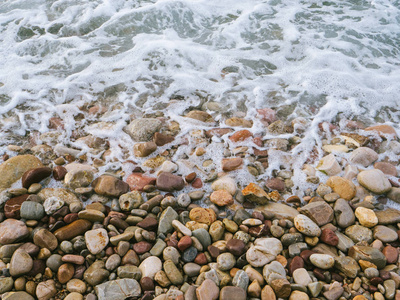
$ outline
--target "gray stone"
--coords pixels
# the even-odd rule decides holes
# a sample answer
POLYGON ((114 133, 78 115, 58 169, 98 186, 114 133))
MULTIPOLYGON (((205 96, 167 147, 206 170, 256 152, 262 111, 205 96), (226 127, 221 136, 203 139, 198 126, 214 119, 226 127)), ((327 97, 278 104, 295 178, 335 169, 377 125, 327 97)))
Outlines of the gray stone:
POLYGON ((396 289, 396 284, 394 280, 390 279, 384 281, 383 285, 385 289, 385 298, 388 299, 393 299, 395 295, 396 289))
POLYGON ((379 270, 380 269, 384 268, 386 265, 386 258, 382 252, 378 249, 372 247, 366 246, 356 246, 358 245, 351 247, 349 250, 349 256, 353 258, 357 261, 361 260, 365 260, 371 262, 377 266, 379 270))
POLYGON ((355 215, 347 200, 340 198, 335 202, 334 209, 334 211, 337 223, 340 227, 345 228, 355 223, 355 215))
POLYGON ((110 299, 117 300, 123 300, 129 297, 139 297, 141 294, 141 289, 139 283, 134 279, 130 279, 126 278, 124 279, 120 279, 116 280, 108 281, 102 284, 95 286, 95 290, 98 300, 106 300, 110 299))
POLYGON ((373 236, 372 231, 368 228, 358 225, 353 225, 345 229, 345 234, 349 237, 356 243, 363 241, 370 243, 373 241, 373 236))
POLYGON ((60 266, 63 264, 62 260, 62 256, 58 254, 53 254, 48 258, 46 262, 46 266, 50 268, 53 272, 57 272, 60 266))
POLYGON ((117 274, 119 278, 131 278, 136 280, 140 280, 142 274, 140 270, 137 266, 131 265, 125 265, 123 266, 119 266, 117 270, 117 274))
POLYGON ((396 241, 398 238, 397 232, 394 230, 388 227, 381 225, 377 225, 379 226, 374 227, 373 232, 374 238, 377 239, 378 239, 385 243, 388 243, 396 241))
POLYGON ((353 245, 354 247, 354 242, 348 237, 342 233, 338 231, 335 232, 335 233, 339 240, 339 242, 337 246, 336 247, 340 250, 345 253, 347 253, 348 249, 350 249, 353 245))
POLYGON ((192 232, 192 235, 198 239, 202 245, 205 250, 211 243, 211 237, 207 230, 204 229, 204 228, 200 228, 195 230, 192 232))
POLYGON ((190 205, 191 201, 191 199, 188 194, 184 193, 183 193, 179 195, 177 199, 177 202, 180 207, 184 207, 184 208, 190 205))
POLYGON ((39 220, 43 218, 45 214, 44 208, 42 204, 36 202, 30 201, 24 201, 21 206, 20 211, 21 218, 23 218, 29 220, 39 220))
POLYGON ((134 141, 139 142, 145 142, 150 141, 155 132, 159 131, 161 127, 162 123, 160 120, 153 118, 140 118, 132 121, 129 125, 124 128, 125 132, 129 134, 134 141))
POLYGON ((334 213, 333 209, 324 201, 319 201, 315 202, 312 202, 304 206, 299 211, 307 216, 319 226, 322 226, 328 223, 332 222, 334 213))
POLYGON ((373 150, 367 147, 360 147, 356 149, 355 149, 350 156, 349 161, 353 164, 359 164, 363 166, 363 167, 367 167, 377 160, 378 158, 378 154, 373 150))
POLYGON ((198 276, 200 273, 201 266, 195 263, 189 262, 190 263, 186 263, 183 267, 184 273, 190 277, 198 276))
POLYGON ((367 189, 377 194, 382 194, 387 192, 391 189, 391 185, 389 181, 381 170, 376 169, 373 169, 369 170, 362 171, 357 175, 357 179, 360 184, 361 185, 367 189))
POLYGON ((12 277, 0 277, 0 294, 2 294, 4 293, 12 290, 14 285, 14 279, 13 281, 12 277))
POLYGON ((242 270, 238 270, 240 271, 237 271, 232 281, 232 283, 233 285, 241 288, 246 291, 248 287, 249 283, 249 278, 248 274, 244 271, 242 270))
POLYGON ((14 253, 11 258, 9 271, 12 276, 17 277, 19 276, 27 273, 32 269, 33 265, 33 260, 31 257, 25 250, 21 249, 17 249, 14 253))
POLYGON ((109 271, 104 269, 105 265, 104 261, 95 261, 84 273, 84 280, 88 283, 93 286, 97 285, 103 282, 107 279, 110 274, 109 271))
POLYGON ((163 211, 160 217, 158 227, 158 234, 166 234, 173 231, 172 221, 178 219, 178 215, 176 211, 171 207, 169 207, 163 211))
POLYGON ((120 265, 121 261, 121 257, 117 254, 113 254, 106 260, 105 267, 106 269, 110 271, 112 271, 118 267, 120 265))
POLYGON ((303 242, 298 242, 300 243, 296 243, 289 245, 288 249, 289 255, 290 257, 294 257, 300 255, 300 254, 303 250, 307 250, 308 249, 308 245, 307 244, 303 242))
POLYGON ((228 252, 227 253, 223 253, 218 256, 217 258, 218 268, 223 271, 227 271, 231 269, 235 266, 236 262, 234 255, 228 252))
POLYGON ((160 256, 163 251, 166 247, 167 245, 163 240, 159 239, 158 238, 156 242, 150 251, 150 254, 154 256, 160 256))

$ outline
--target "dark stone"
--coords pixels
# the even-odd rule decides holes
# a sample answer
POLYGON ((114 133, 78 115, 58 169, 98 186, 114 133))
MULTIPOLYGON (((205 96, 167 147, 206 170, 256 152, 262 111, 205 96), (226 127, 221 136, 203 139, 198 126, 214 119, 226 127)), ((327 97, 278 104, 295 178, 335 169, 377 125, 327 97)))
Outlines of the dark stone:
POLYGON ((147 252, 152 248, 152 244, 149 243, 145 241, 143 241, 133 244, 133 249, 138 255, 143 254, 147 252))
POLYGON ((136 225, 146 230, 148 230, 152 231, 156 230, 158 226, 158 220, 152 217, 147 217, 138 223, 136 225))
POLYGON ((34 183, 38 183, 52 174, 52 169, 47 167, 42 167, 38 168, 32 169, 24 173, 21 179, 22 183, 23 188, 28 188, 34 183))
POLYGON ((162 146, 171 142, 174 141, 174 137, 170 135, 163 134, 158 132, 156 132, 153 137, 154 141, 157 146, 162 146))
POLYGON ((182 190, 184 186, 184 181, 181 177, 168 172, 163 172, 157 177, 156 184, 157 188, 163 191, 172 192, 176 190, 182 190))
POLYGON ((245 251, 245 247, 246 247, 245 243, 241 240, 237 239, 231 239, 227 242, 226 246, 227 250, 231 253, 236 256, 238 256, 242 255, 245 251))
POLYGON ((186 263, 194 261, 198 253, 197 249, 194 247, 192 246, 190 247, 184 251, 182 256, 182 260, 186 263))
POLYGON ((55 180, 59 181, 63 180, 66 174, 67 174, 67 169, 62 166, 56 166, 53 170, 53 176, 55 180))
POLYGON ((6 218, 20 219, 20 209, 23 202, 27 199, 29 195, 27 194, 12 198, 6 201, 4 208, 4 213, 6 218))
POLYGON ((296 269, 303 268, 304 268, 304 259, 299 256, 294 256, 293 258, 288 265, 289 276, 290 275, 291 277, 293 273, 296 269))

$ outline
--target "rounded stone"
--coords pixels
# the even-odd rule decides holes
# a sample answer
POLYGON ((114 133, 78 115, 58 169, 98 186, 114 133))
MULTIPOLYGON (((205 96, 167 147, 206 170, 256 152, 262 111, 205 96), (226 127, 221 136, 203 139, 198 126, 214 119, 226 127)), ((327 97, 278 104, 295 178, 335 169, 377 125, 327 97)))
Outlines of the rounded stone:
POLYGON ((363 207, 357 207, 355 211, 355 215, 359 221, 362 226, 370 228, 373 227, 378 224, 378 219, 374 211, 370 209, 363 207))
POLYGON ((73 277, 75 270, 74 266, 72 264, 66 263, 67 264, 62 264, 59 268, 57 272, 57 278, 60 283, 64 284, 68 282, 73 277))
POLYGON ((20 249, 17 249, 13 254, 10 261, 10 266, 9 271, 11 275, 12 276, 16 277, 27 273, 32 270, 33 264, 33 260, 29 254, 24 250, 20 249))
POLYGON ((314 253, 316 254, 312 254, 309 258, 310 262, 315 266, 322 269, 329 269, 333 267, 335 263, 335 261, 333 257, 327 254, 320 254, 314 253))
POLYGON ((313 222, 310 218, 304 215, 298 214, 294 219, 294 224, 297 230, 302 233, 308 236, 312 237, 317 236, 317 237, 321 235, 321 230, 317 224, 313 222))
POLYGON ((211 202, 219 206, 224 206, 233 204, 233 198, 231 194, 227 191, 222 189, 220 190, 218 190, 211 193, 210 198, 211 202))
POLYGON ((43 218, 45 214, 44 208, 42 204, 36 202, 30 201, 24 201, 21 206, 20 211, 21 218, 23 218, 29 220, 39 220, 43 218))
POLYGON ((70 292, 75 292, 83 294, 86 292, 87 287, 85 282, 79 279, 71 279, 67 284, 67 290, 70 292))
POLYGON ((229 253, 221 253, 217 258, 217 260, 218 268, 223 271, 227 271, 231 269, 235 266, 236 262, 236 260, 233 254, 229 253))
POLYGON ((155 274, 158 272, 162 270, 162 262, 158 257, 154 256, 151 256, 143 260, 139 266, 139 268, 142 273, 142 277, 150 277, 148 278, 154 279, 155 274))
POLYGON ((381 170, 376 169, 373 169, 369 170, 362 171, 357 175, 357 179, 360 184, 361 185, 367 189, 377 194, 382 194, 388 192, 391 188, 392 187, 389 181, 381 170))

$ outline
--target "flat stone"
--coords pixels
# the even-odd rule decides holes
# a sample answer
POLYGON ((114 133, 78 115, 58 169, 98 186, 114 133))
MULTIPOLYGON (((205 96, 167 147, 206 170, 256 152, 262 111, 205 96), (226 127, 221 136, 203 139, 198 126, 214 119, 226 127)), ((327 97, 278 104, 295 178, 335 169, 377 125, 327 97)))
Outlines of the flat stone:
POLYGON ((241 130, 237 131, 230 136, 229 139, 233 142, 240 142, 245 140, 253 136, 253 135, 250 131, 245 129, 246 130, 241 130))
POLYGON ((222 300, 247 300, 246 293, 243 289, 239 287, 230 286, 226 286, 221 289, 219 299, 222 300))
POLYGON ((338 176, 332 176, 327 180, 326 184, 330 187, 332 188, 333 192, 337 193, 342 198, 346 200, 350 200, 353 199, 356 194, 356 188, 354 184, 349 180, 338 176))
POLYGON ((40 282, 37 286, 36 291, 36 295, 38 299, 43 300, 47 300, 54 297, 57 293, 56 285, 55 284, 54 280, 46 280, 48 281, 40 282))
POLYGON ((334 155, 333 154, 329 154, 321 159, 318 164, 316 168, 318 170, 329 176, 333 176, 336 175, 341 172, 341 168, 334 155))
POLYGON ((377 169, 381 170, 384 174, 392 176, 397 176, 397 171, 396 167, 392 164, 387 162, 377 162, 374 164, 374 168, 377 169))
POLYGON ((46 199, 43 204, 44 209, 47 215, 51 215, 60 209, 64 206, 65 202, 59 198, 54 196, 51 196, 46 199))
POLYGON ((356 149, 355 149, 350 156, 349 161, 353 164, 359 164, 363 166, 363 167, 367 167, 377 160, 379 157, 377 153, 373 150, 367 147, 360 147, 356 149))
POLYGON ((85 239, 86 245, 89 251, 94 255, 95 255, 101 252, 107 246, 109 241, 109 237, 106 230, 102 228, 97 228, 99 229, 90 230, 86 232, 85 233, 85 239))
POLYGON ((377 225, 373 230, 373 234, 375 239, 378 239, 385 243, 388 243, 396 241, 398 238, 397 232, 394 230, 388 227, 381 225, 377 225))
POLYGON ((164 270, 172 284, 177 285, 179 285, 183 283, 184 281, 183 277, 181 273, 175 265, 171 260, 168 260, 164 262, 163 266, 164 270))
POLYGON ((349 248, 352 248, 350 247, 354 246, 354 242, 347 236, 341 232, 336 231, 336 233, 335 233, 339 240, 337 245, 336 246, 338 249, 345 253, 347 253, 349 248))
POLYGON ((312 280, 306 269, 302 268, 297 268, 293 273, 292 277, 296 284, 299 284, 305 286, 306 286, 313 281, 312 280))
POLYGON ((132 191, 143 191, 144 187, 148 185, 155 185, 156 182, 156 178, 143 175, 142 173, 133 173, 127 177, 126 181, 132 191))
POLYGON ((21 206, 20 211, 21 218, 23 218, 29 220, 39 220, 43 218, 45 214, 44 208, 42 204, 36 202, 30 201, 24 201, 21 206))
POLYGON ((87 220, 79 219, 55 231, 54 234, 59 241, 70 240, 75 237, 83 234, 87 231, 92 227, 92 223, 87 220))
MULTIPOLYGON (((46 188, 41 190, 38 194, 41 198, 46 200, 47 199, 51 197, 55 197, 63 201, 64 202, 69 205, 74 202, 80 202, 80 201, 75 194, 68 190, 63 188, 46 188)), ((46 211, 46 207, 45 204, 45 209, 46 211)), ((47 212, 47 210, 46 213, 51 214, 47 212)))
POLYGON ((334 211, 337 222, 340 227, 345 228, 349 227, 350 225, 354 224, 355 220, 355 216, 353 211, 348 202, 348 201, 345 200, 341 198, 339 198, 335 203, 334 207, 334 211))
POLYGON ((334 213, 333 209, 324 201, 319 201, 315 202, 312 202, 302 207, 301 206, 300 212, 303 214, 307 216, 319 226, 325 225, 326 224, 332 222, 334 213))
POLYGON ((347 277, 354 278, 357 276, 360 271, 360 268, 356 260, 349 256, 339 256, 335 258, 335 268, 344 273, 347 277))
POLYGON ((102 283, 103 282, 109 278, 110 273, 108 270, 104 269, 105 267, 105 262, 103 261, 98 260, 93 263, 93 264, 89 266, 89 268, 85 271, 83 276, 85 281, 90 285, 95 286, 102 283))
POLYGON ((59 268, 57 272, 57 278, 60 283, 64 284, 68 282, 73 276, 75 272, 74 266, 72 264, 68 263, 64 264, 62 264, 59 268))
POLYGON ((273 215, 279 219, 288 219, 292 221, 294 220, 294 219, 299 213, 297 210, 285 204, 279 203, 270 203, 264 206, 256 207, 256 209, 255 210, 266 213, 273 213, 273 215))
POLYGON ((321 269, 328 269, 332 268, 335 262, 334 258, 330 255, 326 254, 319 254, 315 253, 317 254, 312 254, 309 258, 310 262, 315 266, 321 269))
POLYGON ((102 175, 93 181, 92 184, 94 190, 97 194, 106 196, 111 197, 118 197, 128 192, 129 190, 129 185, 121 180, 113 176, 109 175, 102 175))
POLYGON ((163 211, 159 219, 158 228, 158 234, 166 234, 172 232, 173 230, 172 222, 177 219, 178 219, 178 214, 173 208, 169 206, 168 208, 163 211))
POLYGON ((0 174, 2 174, 0 181, 0 190, 8 188, 15 182, 23 176, 23 174, 29 170, 36 168, 43 167, 43 165, 40 160, 36 157, 32 155, 18 155, 7 160, 0 165, 0 174))
MULTIPOLYGON (((3 294, 7 292, 12 290, 14 286, 14 279, 13 281, 12 277, 0 277, 0 294, 3 294)), ((2 300, 3 298, 5 296, 2 296, 2 300)))
POLYGON ((4 214, 6 218, 20 219, 20 209, 23 203, 24 202, 25 202, 28 197, 28 195, 27 194, 19 196, 15 197, 14 197, 6 201, 6 202, 4 206, 4 214))
POLYGON ((224 190, 228 191, 231 195, 234 195, 236 192, 237 188, 236 181, 232 178, 228 176, 224 176, 214 181, 211 186, 212 190, 216 191, 219 190, 224 190))
POLYGON ((388 192, 391 188, 392 187, 389 181, 385 176, 385 174, 380 170, 376 169, 373 169, 369 170, 362 171, 357 175, 357 179, 360 184, 361 185, 367 189, 377 194, 382 194, 388 192))
POLYGON ((38 246, 42 248, 46 248, 52 251, 56 249, 58 245, 58 241, 55 235, 46 229, 42 228, 41 228, 34 234, 33 238, 33 242, 38 246))
POLYGON ((38 168, 35 168, 25 172, 22 177, 21 179, 22 185, 24 188, 29 188, 32 184, 37 183, 48 177, 52 174, 52 169, 47 167, 42 167, 38 168))
POLYGON ((15 242, 23 240, 23 239, 29 235, 29 231, 27 227, 24 222, 18 220, 12 219, 7 219, 0 223, 0 244, 6 245, 7 244, 11 244, 15 242))
POLYGON ((320 236, 321 232, 321 230, 317 224, 313 222, 310 218, 304 215, 298 214, 294 219, 294 224, 297 230, 302 233, 308 236, 320 236))
POLYGON ((167 172, 163 172, 157 177, 156 184, 157 188, 163 191, 174 192, 172 191, 178 190, 182 190, 185 184, 183 178, 174 174, 167 172))
POLYGON ((36 299, 26 292, 22 291, 18 291, 16 292, 9 292, 2 295, 2 300, 33 300, 36 299))
POLYGON ((356 243, 358 243, 362 241, 367 241, 365 242, 371 243, 373 239, 373 235, 371 230, 365 227, 358 225, 353 225, 345 229, 345 234, 349 237, 356 243))
POLYGON ((123 266, 119 266, 117 270, 117 274, 119 278, 131 278, 139 281, 142 276, 140 269, 136 266, 130 265, 125 265, 123 266))
POLYGON ((117 300, 123 300, 130 297, 139 297, 141 294, 141 288, 138 282, 134 279, 124 278, 125 279, 112 280, 95 286, 94 290, 95 290, 98 300, 106 300, 110 299, 117 300))
POLYGON ((384 124, 379 124, 381 125, 376 125, 368 127, 363 130, 368 131, 373 131, 379 134, 380 136, 385 137, 389 136, 396 137, 397 135, 395 130, 392 126, 384 124))
POLYGON ((96 222, 101 222, 104 220, 105 216, 102 212, 94 209, 86 209, 79 212, 78 215, 79 218, 82 219, 88 220, 93 223, 96 222))
POLYGON ((336 287, 332 287, 327 291, 323 293, 324 297, 328 299, 326 300, 336 300, 343 294, 344 290, 342 286, 334 286, 336 287))
POLYGON ((363 207, 357 207, 355 211, 355 215, 362 226, 370 228, 373 227, 378 224, 378 219, 375 214, 373 210, 363 207))
POLYGON ((243 163, 243 159, 239 157, 235 157, 233 158, 228 158, 222 159, 221 163, 222 169, 224 172, 228 172, 234 170, 235 170, 241 167, 243 163))
POLYGON ((260 267, 264 266, 276 258, 277 255, 280 254, 283 248, 281 241, 275 238, 259 238, 254 241, 254 245, 250 247, 250 248, 246 253, 246 258, 249 263, 254 267, 260 267))
POLYGON ((151 140, 155 132, 159 131, 161 127, 162 123, 160 120, 153 118, 140 118, 133 120, 129 125, 124 128, 125 132, 129 134, 134 141, 139 142, 146 142, 151 140))
POLYGON ((196 295, 198 300, 214 300, 218 299, 219 295, 219 289, 217 285, 211 280, 207 279, 203 281, 203 283, 196 290, 196 295))
POLYGON ((148 142, 140 143, 135 144, 133 148, 134 154, 137 157, 147 157, 157 149, 157 145, 155 142, 151 141, 148 142))
POLYGON ((357 261, 361 260, 365 260, 370 262, 374 264, 380 269, 384 268, 386 265, 386 258, 379 249, 367 246, 354 246, 349 249, 348 255, 353 258, 357 261))
POLYGON ((10 263, 10 267, 9 269, 11 276, 17 277, 19 276, 27 273, 32 269, 33 265, 33 261, 31 257, 26 251, 19 249, 17 250, 16 250, 12 256, 10 263))
POLYGON ((382 225, 388 225, 398 223, 400 222, 400 211, 396 209, 390 208, 385 209, 387 210, 380 211, 376 211, 375 213, 378 218, 378 223, 382 225))
POLYGON ((141 262, 140 266, 139 264, 139 269, 140 269, 142 273, 142 277, 148 277, 152 279, 154 279, 155 274, 160 271, 162 270, 162 262, 158 257, 154 256, 150 256, 141 262))

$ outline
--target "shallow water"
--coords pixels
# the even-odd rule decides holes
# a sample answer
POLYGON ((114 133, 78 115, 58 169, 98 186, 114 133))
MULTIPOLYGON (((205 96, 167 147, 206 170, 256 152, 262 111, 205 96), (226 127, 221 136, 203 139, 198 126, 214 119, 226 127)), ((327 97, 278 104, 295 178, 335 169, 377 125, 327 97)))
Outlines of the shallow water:
MULTIPOLYGON (((65 130, 57 140, 59 144, 77 146, 71 137, 74 129, 109 139, 111 148, 116 158, 123 159, 123 149, 131 148, 132 142, 122 130, 132 117, 159 112, 181 124, 182 134, 200 126, 181 117, 189 109, 205 107, 218 121, 230 116, 239 116, 254 120, 253 132, 265 134, 265 126, 256 118, 258 109, 268 107, 276 109, 280 119, 290 120, 300 116, 309 121, 302 142, 291 153, 299 158, 295 167, 300 168, 315 145, 322 146, 317 126, 321 121, 360 120, 365 124, 386 123, 398 129, 400 96, 400 1, 364 1, 358 0, 336 1, 250 1, 226 0, 219 3, 202 0, 173 1, 101 0, 91 1, 69 0, 48 1, 40 0, 4 0, 0 5, 0 152, 7 151, 5 146, 10 143, 19 144, 34 132, 44 133, 48 131, 48 118, 59 117, 65 122, 65 130), (109 111, 98 120, 86 116, 82 119, 76 118, 82 113, 80 107, 101 104, 109 111), (97 121, 113 123, 113 128, 106 130, 96 125, 97 121)), ((210 157, 220 159, 216 145, 210 151, 210 157)), ((282 163, 277 155, 275 165, 282 163)), ((270 176, 272 166, 264 176, 270 176)), ((298 174, 298 186, 302 182, 298 174)))

